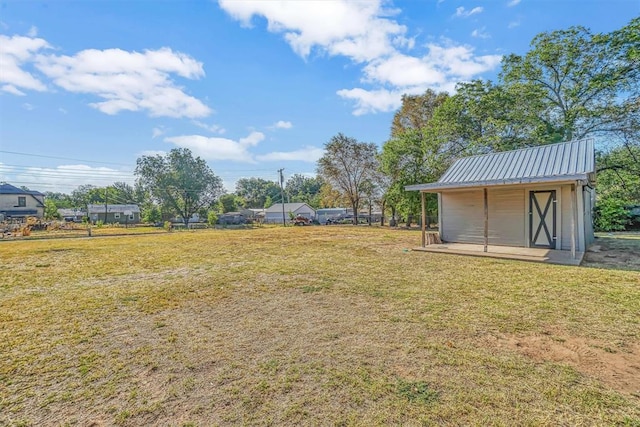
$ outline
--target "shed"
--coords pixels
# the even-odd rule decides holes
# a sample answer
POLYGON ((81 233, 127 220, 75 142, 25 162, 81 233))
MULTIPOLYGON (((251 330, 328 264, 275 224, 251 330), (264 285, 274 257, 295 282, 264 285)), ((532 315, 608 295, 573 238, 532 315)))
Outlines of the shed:
POLYGON ((266 209, 265 210, 265 223, 282 223, 283 219, 283 211, 286 223, 290 222, 291 215, 296 216, 302 216, 310 220, 316 219, 315 218, 316 211, 306 203, 284 203, 284 211, 282 203, 277 203, 266 209))
MULTIPOLYGON (((593 139, 580 140, 463 158, 456 161, 437 182, 407 186, 406 191, 421 191, 423 223, 425 215, 425 193, 438 193, 438 218, 440 237, 443 242, 453 242, 483 245, 486 253, 488 245, 551 249, 571 252, 572 258, 576 259, 576 252, 583 253, 594 240, 592 212, 595 201, 595 156, 593 139)), ((425 247, 425 228, 423 224, 422 246, 425 247)))

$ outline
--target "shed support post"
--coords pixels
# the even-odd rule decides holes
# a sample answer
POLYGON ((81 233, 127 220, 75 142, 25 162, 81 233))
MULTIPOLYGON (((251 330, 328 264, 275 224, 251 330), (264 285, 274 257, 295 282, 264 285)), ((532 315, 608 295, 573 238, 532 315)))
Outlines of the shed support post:
POLYGON ((488 193, 487 188, 483 188, 484 202, 484 252, 488 252, 488 193))
POLYGON ((571 254, 573 259, 577 258, 576 257, 576 228, 577 220, 576 222, 577 210, 577 187, 574 183, 571 186, 571 254))
POLYGON ((426 245, 426 196, 424 192, 421 192, 421 240, 423 249, 426 245))

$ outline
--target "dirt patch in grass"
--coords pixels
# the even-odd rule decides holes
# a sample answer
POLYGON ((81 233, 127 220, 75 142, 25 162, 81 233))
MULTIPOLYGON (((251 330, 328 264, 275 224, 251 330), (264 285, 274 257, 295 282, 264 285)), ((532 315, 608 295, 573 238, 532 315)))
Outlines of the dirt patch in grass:
POLYGON ((585 255, 583 262, 584 266, 603 268, 609 268, 633 270, 640 270, 640 233, 604 233, 599 235, 595 242, 589 249, 585 255))
POLYGON ((600 341, 563 335, 547 334, 549 335, 521 336, 503 336, 496 339, 496 344, 518 352, 539 362, 551 362, 565 364, 574 368, 586 375, 595 377, 614 390, 640 398, 640 345, 634 344, 620 343, 616 346, 600 341))

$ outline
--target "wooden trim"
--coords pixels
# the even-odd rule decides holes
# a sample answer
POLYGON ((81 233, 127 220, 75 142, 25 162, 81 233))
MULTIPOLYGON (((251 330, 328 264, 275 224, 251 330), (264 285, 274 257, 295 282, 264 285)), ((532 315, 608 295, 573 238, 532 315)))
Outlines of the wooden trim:
POLYGON ((572 258, 575 259, 576 257, 576 237, 577 215, 577 186, 573 183, 570 188, 571 200, 571 250, 572 258))
POLYGON ((484 252, 488 252, 488 231, 489 227, 488 216, 488 192, 487 188, 483 188, 484 210, 484 252))
POLYGON ((421 196, 421 241, 423 249, 426 245, 426 202, 425 200, 426 196, 425 192, 420 192, 421 196))

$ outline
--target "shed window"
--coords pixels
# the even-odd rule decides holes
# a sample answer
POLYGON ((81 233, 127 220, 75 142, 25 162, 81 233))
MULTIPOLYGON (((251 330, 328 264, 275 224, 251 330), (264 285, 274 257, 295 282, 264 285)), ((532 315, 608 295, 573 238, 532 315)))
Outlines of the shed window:
POLYGON ((26 197, 24 196, 18 196, 18 207, 26 207, 26 197))
POLYGON ((114 219, 119 219, 120 217, 120 213, 114 213, 114 219))
POLYGON ((134 219, 134 214, 130 214, 128 219, 130 220, 134 220, 135 218, 134 219))

